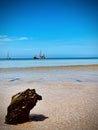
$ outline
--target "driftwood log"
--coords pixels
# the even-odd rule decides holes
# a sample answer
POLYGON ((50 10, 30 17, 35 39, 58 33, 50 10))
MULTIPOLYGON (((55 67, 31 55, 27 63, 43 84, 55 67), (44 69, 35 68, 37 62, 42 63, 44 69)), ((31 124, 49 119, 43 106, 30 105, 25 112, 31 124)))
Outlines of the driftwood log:
POLYGON ((16 124, 25 122, 29 120, 29 115, 30 111, 36 104, 38 100, 42 100, 42 96, 38 95, 35 90, 36 89, 28 89, 22 92, 17 93, 16 95, 12 96, 12 99, 10 104, 7 109, 7 114, 5 118, 5 123, 10 124, 16 124))

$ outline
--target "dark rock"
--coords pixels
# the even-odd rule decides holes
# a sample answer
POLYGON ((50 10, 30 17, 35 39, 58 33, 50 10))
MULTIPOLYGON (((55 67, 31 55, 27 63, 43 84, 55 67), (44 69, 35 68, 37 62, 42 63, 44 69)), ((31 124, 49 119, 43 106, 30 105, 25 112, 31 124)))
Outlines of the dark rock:
POLYGON ((10 104, 7 109, 7 114, 5 118, 5 123, 10 124, 16 124, 25 122, 29 120, 29 113, 32 108, 36 105, 37 101, 38 100, 42 100, 42 97, 36 93, 35 89, 28 89, 24 91, 17 94, 13 96, 10 104))

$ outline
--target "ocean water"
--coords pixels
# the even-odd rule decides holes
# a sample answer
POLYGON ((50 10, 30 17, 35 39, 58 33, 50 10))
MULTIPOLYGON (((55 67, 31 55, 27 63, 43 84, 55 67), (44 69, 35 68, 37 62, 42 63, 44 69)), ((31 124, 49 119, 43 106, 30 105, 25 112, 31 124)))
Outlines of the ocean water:
POLYGON ((34 67, 38 67, 53 66, 66 66, 81 65, 89 65, 98 64, 98 59, 47 59, 41 60, 27 59, 12 59, 10 60, 0 60, 0 68, 21 68, 34 67))

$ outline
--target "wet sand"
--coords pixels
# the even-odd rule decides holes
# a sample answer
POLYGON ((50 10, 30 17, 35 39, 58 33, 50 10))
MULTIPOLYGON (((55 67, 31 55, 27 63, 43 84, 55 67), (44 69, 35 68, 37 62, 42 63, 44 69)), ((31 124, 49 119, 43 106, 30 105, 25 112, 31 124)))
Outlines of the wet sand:
POLYGON ((98 66, 96 65, 92 65, 88 66, 81 66, 59 67, 46 67, 26 68, 0 69, 0 123, 0 130, 97 130, 98 128, 98 66), (28 88, 33 89, 35 89, 38 94, 42 95, 43 99, 43 100, 38 102, 36 106, 34 108, 30 113, 30 121, 22 124, 14 125, 9 125, 4 123, 6 114, 7 112, 7 106, 9 105, 12 95, 16 94, 16 93, 24 90, 28 88))

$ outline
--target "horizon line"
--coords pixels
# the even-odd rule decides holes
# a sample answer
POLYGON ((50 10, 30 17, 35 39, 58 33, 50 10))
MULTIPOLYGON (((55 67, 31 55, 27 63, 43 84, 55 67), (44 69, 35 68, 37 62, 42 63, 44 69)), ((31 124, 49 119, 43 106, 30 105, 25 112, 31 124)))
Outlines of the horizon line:
MULTIPOLYGON (((98 59, 98 57, 49 57, 42 60, 51 59, 98 59)), ((0 60, 18 60, 18 59, 20 60, 25 59, 29 59, 27 60, 32 59, 34 58, 27 57, 29 58, 24 57, 26 58, 19 57, 15 57, 17 58, 9 58, 11 59, 4 58, 0 58, 0 60)), ((39 59, 37 60, 41 60, 43 59, 39 59)))

